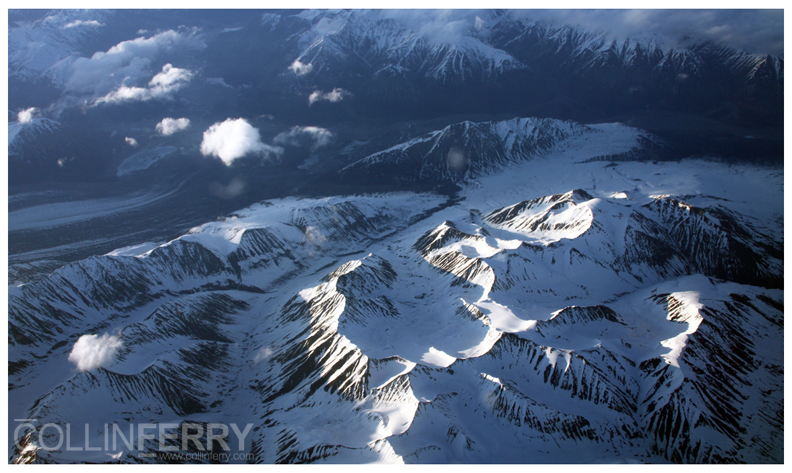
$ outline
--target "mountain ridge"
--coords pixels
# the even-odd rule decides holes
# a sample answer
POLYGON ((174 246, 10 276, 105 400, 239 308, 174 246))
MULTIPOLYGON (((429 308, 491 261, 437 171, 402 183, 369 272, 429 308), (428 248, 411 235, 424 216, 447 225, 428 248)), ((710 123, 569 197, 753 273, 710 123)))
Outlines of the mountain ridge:
MULTIPOLYGON (((690 161, 664 164, 592 161, 586 158, 632 148, 643 132, 621 125, 596 126, 575 146, 551 147, 531 161, 516 160, 464 182, 458 199, 410 193, 267 201, 207 224, 161 246, 118 251, 65 266, 43 280, 9 289, 9 405, 42 422, 110 423, 251 421, 256 425, 243 448, 254 463, 352 462, 579 463, 633 459, 640 462, 773 462, 781 459, 783 424, 775 414, 782 405, 783 362, 777 348, 782 343, 781 243, 773 240, 763 213, 745 214, 782 182, 771 170, 690 161), (123 345, 107 366, 77 372, 66 361, 76 339, 83 333, 110 334, 123 345), (717 263, 738 243, 754 253, 738 253, 726 272, 717 263), (686 196, 693 175, 699 194, 686 196), (723 175, 746 185, 736 189, 723 175)), ((105 454, 44 451, 35 443, 37 427, 25 432, 11 462, 110 461, 105 454)), ((143 451, 121 449, 112 453, 121 462, 158 463, 158 445, 148 441, 143 451)), ((103 443, 99 431, 90 436, 91 445, 103 443)))

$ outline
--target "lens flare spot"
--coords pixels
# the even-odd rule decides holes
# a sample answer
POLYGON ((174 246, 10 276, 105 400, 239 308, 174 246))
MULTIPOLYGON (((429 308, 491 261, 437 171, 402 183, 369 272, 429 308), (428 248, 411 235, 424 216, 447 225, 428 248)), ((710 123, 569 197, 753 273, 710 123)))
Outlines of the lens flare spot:
POLYGON ((447 157, 447 164, 450 170, 454 172, 460 172, 464 171, 467 167, 467 159, 464 153, 460 148, 456 147, 452 147, 449 151, 447 157))

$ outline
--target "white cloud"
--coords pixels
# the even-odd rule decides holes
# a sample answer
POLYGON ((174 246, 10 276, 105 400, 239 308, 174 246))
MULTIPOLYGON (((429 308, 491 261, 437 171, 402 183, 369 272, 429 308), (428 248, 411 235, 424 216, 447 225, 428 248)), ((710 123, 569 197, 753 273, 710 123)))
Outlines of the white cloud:
POLYGON ((311 142, 311 150, 314 151, 320 147, 330 144, 334 138, 334 134, 325 128, 310 126, 302 127, 296 126, 291 128, 288 132, 283 132, 279 134, 273 139, 273 143, 279 145, 284 146, 288 145, 297 147, 301 146, 307 142, 311 142))
POLYGON ((83 26, 100 27, 105 25, 95 20, 76 20, 63 26, 63 28, 71 28, 79 26, 83 26))
POLYGON ((173 67, 170 63, 163 66, 162 71, 153 77, 149 83, 149 87, 156 89, 164 89, 166 90, 180 85, 190 80, 193 74, 188 70, 173 67))
POLYGON ((321 247, 327 242, 327 238, 320 230, 315 227, 311 226, 307 226, 304 233, 305 233, 306 240, 314 245, 321 247))
POLYGON ((176 119, 167 117, 157 124, 155 128, 159 134, 164 136, 168 136, 183 130, 187 129, 190 125, 190 120, 186 118, 180 118, 176 119))
POLYGON ((100 336, 89 334, 81 336, 74 345, 68 359, 77 366, 80 371, 85 371, 94 369, 98 367, 107 367, 113 362, 119 350, 124 345, 119 337, 106 334, 100 336))
POLYGON ((309 99, 309 106, 318 101, 338 102, 342 100, 347 96, 351 95, 351 93, 341 88, 334 88, 331 92, 323 93, 317 90, 310 94, 309 99))
POLYGON ((301 62, 297 59, 290 65, 289 70, 299 76, 305 75, 311 72, 313 68, 312 63, 305 64, 301 62))
POLYGON ((197 36, 169 30, 147 38, 142 37, 119 43, 105 52, 97 52, 89 58, 82 57, 75 59, 71 65, 71 75, 65 85, 66 90, 71 93, 81 95, 87 94, 97 97, 106 95, 120 86, 132 87, 151 74, 149 68, 154 60, 164 54, 185 48, 199 49, 207 46, 197 36))
POLYGON ((224 79, 220 77, 216 77, 211 78, 207 78, 205 82, 212 85, 216 85, 228 88, 232 88, 233 90, 233 86, 232 86, 227 83, 226 83, 224 79))
POLYGON ((139 144, 136 139, 129 137, 125 137, 125 142, 132 147, 138 147, 139 144))
POLYGON ((39 109, 35 107, 31 107, 29 108, 18 112, 17 118, 19 123, 27 123, 31 121, 38 113, 39 109))
POLYGON ((268 360, 274 353, 272 349, 268 346, 260 349, 256 354, 253 360, 255 364, 268 360))
POLYGON ((165 64, 161 72, 155 75, 150 81, 147 88, 122 86, 118 89, 109 93, 102 97, 96 99, 95 104, 107 103, 112 104, 135 101, 147 101, 153 99, 169 99, 179 90, 189 83, 193 75, 191 71, 174 67, 170 64, 165 64))
POLYGON ((114 91, 103 97, 98 98, 94 103, 95 105, 99 104, 108 103, 112 104, 139 100, 144 101, 150 99, 147 89, 138 87, 122 87, 115 91, 114 91))
POLYGON ((484 29, 486 23, 476 15, 486 16, 476 10, 465 10, 447 9, 445 10, 384 10, 379 13, 384 17, 395 20, 410 29, 421 35, 429 44, 457 44, 461 38, 475 29, 480 31, 484 29))
POLYGON ((249 154, 258 154, 266 156, 273 154, 279 154, 283 152, 283 148, 271 146, 261 142, 259 131, 248 123, 245 119, 228 119, 223 122, 216 123, 204 132, 200 149, 202 154, 206 156, 210 155, 220 158, 228 167, 237 159, 249 154))

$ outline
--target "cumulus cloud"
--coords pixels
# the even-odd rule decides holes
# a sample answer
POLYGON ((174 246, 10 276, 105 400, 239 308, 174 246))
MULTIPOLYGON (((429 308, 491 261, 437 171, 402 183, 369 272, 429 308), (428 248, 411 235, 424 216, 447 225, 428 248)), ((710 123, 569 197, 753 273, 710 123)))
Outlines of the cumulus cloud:
POLYGON ((194 74, 191 71, 174 67, 170 64, 165 64, 161 72, 155 75, 149 82, 147 88, 122 86, 102 97, 96 99, 95 104, 107 103, 112 104, 135 101, 147 101, 153 99, 170 99, 173 94, 188 84, 194 74))
POLYGON ((305 230, 305 235, 306 241, 316 246, 320 247, 327 243, 327 239, 325 235, 320 230, 315 227, 311 226, 307 226, 305 230))
POLYGON ((237 159, 249 154, 258 154, 266 157, 272 154, 279 154, 283 152, 283 148, 271 146, 261 142, 259 131, 244 119, 230 119, 214 124, 204 132, 200 149, 202 154, 206 156, 214 156, 220 158, 228 167, 237 159))
POLYGON ((169 136, 180 131, 187 129, 190 125, 190 120, 186 118, 180 118, 176 119, 167 117, 157 124, 155 128, 158 133, 163 136, 169 136))
POLYGON ((207 78, 206 81, 208 84, 221 86, 227 88, 233 88, 234 87, 225 82, 226 81, 222 78, 218 77, 216 78, 207 78))
POLYGON ((297 59, 289 66, 289 70, 298 76, 302 76, 307 74, 311 72, 313 68, 313 65, 309 63, 305 64, 301 62, 297 59))
POLYGON ((129 137, 125 137, 125 142, 129 145, 134 148, 139 146, 139 144, 136 139, 129 137))
POLYGON ((309 99, 309 106, 318 101, 338 102, 342 100, 348 96, 352 94, 344 89, 338 88, 334 88, 331 92, 323 93, 317 90, 310 94, 309 99))
POLYGON ((310 143, 311 150, 314 151, 323 146, 330 144, 334 138, 334 134, 325 128, 310 126, 301 127, 296 126, 291 128, 288 132, 283 132, 279 134, 273 139, 273 143, 278 145, 299 147, 310 143))
POLYGON ((63 26, 63 28, 73 28, 79 26, 101 27, 105 25, 95 20, 76 20, 63 26))
POLYGON ((107 367, 114 361, 117 354, 123 344, 119 337, 106 334, 99 336, 91 334, 87 334, 81 336, 74 345, 72 350, 68 358, 81 371, 85 371, 94 369, 98 367, 107 367))
POLYGON ((156 89, 168 89, 190 80, 193 74, 189 70, 176 68, 169 64, 165 64, 161 72, 154 76, 150 81, 149 86, 156 89))
POLYGON ((35 118, 39 111, 39 109, 35 107, 31 107, 29 108, 18 112, 17 117, 19 123, 27 123, 31 121, 35 118))
POLYGON ((255 355, 253 361, 255 365, 261 362, 270 359, 274 352, 269 346, 259 349, 255 355))
POLYGON ((106 95, 120 86, 133 87, 146 77, 150 77, 150 67, 153 61, 161 55, 185 48, 199 49, 207 46, 195 34, 184 34, 170 30, 147 38, 141 37, 119 43, 105 52, 97 52, 90 58, 83 57, 75 59, 71 65, 71 74, 65 85, 66 91, 78 95, 90 95, 97 97, 106 95))

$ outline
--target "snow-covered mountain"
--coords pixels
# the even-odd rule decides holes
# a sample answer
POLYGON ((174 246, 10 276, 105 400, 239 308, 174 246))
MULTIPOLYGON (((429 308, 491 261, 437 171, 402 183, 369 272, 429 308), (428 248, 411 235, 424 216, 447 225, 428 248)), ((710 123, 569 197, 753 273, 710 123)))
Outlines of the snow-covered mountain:
POLYGON ((579 26, 549 23, 541 20, 537 21, 525 15, 516 17, 507 11, 493 11, 484 23, 487 27, 486 33, 493 43, 529 64, 540 63, 552 57, 559 61, 566 72, 582 76, 600 69, 621 70, 626 75, 650 71, 655 75, 683 79, 679 74, 701 78, 707 68, 723 68, 728 72, 748 79, 756 67, 767 62, 772 71, 775 80, 783 81, 783 59, 734 50, 728 47, 690 37, 681 43, 658 34, 651 34, 622 38, 613 38, 609 33, 585 29, 579 26))
POLYGON ((62 85, 68 80, 69 66, 80 54, 74 54, 88 43, 91 37, 101 33, 109 18, 113 15, 113 11, 85 10, 58 10, 32 21, 18 21, 9 27, 9 76, 23 80, 35 81, 47 79, 58 85, 62 85))
MULTIPOLYGON (((770 149, 774 155, 782 155, 783 93, 783 58, 737 51, 720 44, 691 39, 679 43, 657 35, 613 39, 609 33, 532 18, 529 11, 496 10, 477 12, 474 20, 458 21, 439 12, 365 10, 253 11, 237 10, 208 12, 163 10, 92 11, 88 10, 12 11, 9 23, 9 110, 14 113, 36 107, 40 118, 58 121, 63 127, 49 139, 37 140, 24 150, 11 146, 8 152, 26 157, 15 161, 10 170, 13 182, 101 180, 110 188, 113 180, 171 185, 172 169, 156 165, 131 174, 117 170, 131 153, 122 138, 139 136, 142 145, 157 132, 154 128, 167 114, 193 120, 194 130, 155 145, 184 147, 183 160, 200 160, 200 129, 231 118, 245 118, 269 138, 295 126, 316 126, 338 135, 338 149, 326 148, 327 154, 341 157, 334 161, 308 156, 283 156, 287 160, 323 164, 317 168, 332 173, 365 155, 342 156, 341 143, 370 142, 366 155, 462 120, 499 121, 516 116, 534 116, 593 123, 631 120, 663 139, 681 140, 673 158, 713 154, 712 149, 770 149), (690 121, 718 138, 711 140, 690 140, 684 127, 690 121), (408 128, 423 120, 438 120, 431 125, 408 128), (385 130, 400 139, 379 140, 385 130)), ((426 182, 415 175, 401 178, 403 182, 426 182)), ((212 181, 217 173, 213 169, 199 178, 212 181)), ((393 183, 398 177, 388 174, 383 182, 393 183)), ((344 172, 359 172, 362 163, 344 172)), ((442 174, 441 182, 455 181, 442 174)))
POLYGON ((347 169, 377 169, 397 160, 407 179, 451 180, 462 187, 456 198, 408 192, 326 198, 269 200, 193 229, 190 233, 162 245, 124 249, 64 266, 40 281, 9 289, 9 411, 37 421, 19 432, 20 447, 11 446, 12 462, 166 462, 161 446, 151 438, 99 452, 81 448, 104 443, 103 425, 161 424, 254 423, 241 449, 256 463, 422 463, 783 462, 783 238, 777 222, 783 220, 783 171, 697 160, 652 163, 602 159, 633 152, 652 140, 649 134, 620 124, 589 125, 531 118, 498 122, 462 122, 373 155, 347 169), (55 429, 40 430, 46 423, 92 426, 71 441, 78 450, 46 450, 38 443, 56 444, 55 429), (97 335, 111 355, 98 363, 74 346, 85 335, 97 335), (467 165, 453 175, 456 160, 467 165))
MULTIPOLYGON (((95 156, 107 159, 108 151, 107 145, 113 142, 114 138, 90 128, 86 129, 66 121, 40 117, 9 121, 8 126, 8 166, 14 182, 20 179, 31 182, 52 174, 64 175, 64 171, 73 172, 78 169, 84 175, 91 175, 102 169, 105 164, 90 161, 95 156)), ((123 138, 115 138, 116 142, 123 138)))
MULTIPOLYGON (((341 169, 338 173, 345 179, 372 182, 412 183, 417 182, 460 182, 488 174, 510 164, 539 157, 554 151, 588 146, 590 142, 597 142, 604 131, 599 127, 582 125, 575 122, 550 119, 519 118, 505 121, 476 123, 468 121, 452 125, 368 156, 341 169)), ((641 151, 662 146, 657 139, 646 133, 638 133, 609 146, 609 150, 623 149, 636 159, 641 151)), ((588 159, 600 159, 604 156, 595 156, 588 159)), ((613 156, 607 159, 617 159, 613 156)))
POLYGON ((25 152, 25 148, 39 141, 47 141, 49 136, 54 132, 60 128, 61 124, 57 121, 45 118, 33 118, 28 121, 24 122, 17 121, 9 122, 8 127, 8 156, 16 159, 29 160, 28 153, 25 152))
POLYGON ((783 58, 735 50, 720 44, 689 38, 681 43, 657 34, 614 39, 610 33, 536 19, 523 12, 493 10, 476 17, 476 26, 445 32, 458 23, 448 19, 433 25, 409 15, 383 11, 342 10, 304 12, 294 16, 264 15, 263 29, 285 28, 284 23, 289 23, 291 61, 285 68, 298 84, 321 88, 341 86, 365 97, 365 101, 425 103, 429 100, 433 107, 453 107, 454 92, 432 88, 438 85, 458 87, 457 95, 471 87, 482 87, 491 102, 503 103, 572 100, 605 114, 643 103, 683 110, 717 109, 730 93, 750 96, 754 104, 747 108, 774 108, 772 97, 781 98, 783 86, 783 58), (429 95, 423 96, 420 89, 430 87, 429 95))
MULTIPOLYGON (((466 29, 450 18, 436 19, 437 25, 431 23, 437 12, 427 12, 426 19, 407 12, 379 10, 307 10, 299 13, 263 13, 259 26, 265 31, 278 33, 281 44, 291 48, 288 66, 297 61, 308 68, 291 70, 298 76, 309 74, 333 78, 364 73, 367 79, 374 77, 415 76, 442 82, 488 81, 509 72, 521 70, 536 74, 556 75, 544 67, 551 64, 579 76, 597 77, 599 70, 620 71, 625 77, 646 72, 679 80, 678 74, 700 77, 715 69, 750 81, 760 74, 777 82, 783 82, 783 58, 745 52, 691 37, 682 44, 659 34, 615 39, 607 32, 588 30, 578 26, 536 19, 526 12, 503 10, 482 11, 474 24, 466 29)), ((71 64, 112 29, 130 29, 123 16, 111 10, 55 10, 32 20, 14 20, 9 30, 9 72, 15 78, 34 81, 45 78, 62 87, 69 78, 71 64)), ((218 33, 243 34, 245 27, 225 28, 220 26, 218 33)), ((163 22, 170 20, 168 12, 162 12, 156 21, 163 22)), ((147 36, 143 29, 138 35, 147 36)))
POLYGON ((608 32, 586 30, 578 26, 550 23, 532 18, 527 14, 496 9, 482 14, 483 18, 477 17, 476 27, 445 35, 426 28, 424 23, 385 11, 345 10, 312 10, 287 18, 274 14, 265 14, 263 21, 265 27, 282 27, 281 21, 289 21, 303 31, 297 34, 299 51, 295 58, 305 68, 293 70, 299 75, 339 76, 344 68, 355 74, 364 73, 373 76, 402 76, 412 74, 442 82, 485 81, 511 71, 523 69, 535 74, 556 75, 544 66, 553 63, 573 77, 598 77, 603 71, 620 71, 622 77, 647 73, 653 76, 681 80, 680 75, 699 77, 708 72, 704 69, 720 68, 747 81, 754 77, 757 69, 767 68, 770 76, 777 82, 783 81, 783 59, 737 51, 727 47, 693 39, 680 46, 670 38, 654 35, 613 39, 608 32))
MULTIPOLYGON (((431 41, 419 32, 394 19, 373 11, 307 11, 296 16, 305 22, 306 31, 299 38, 300 54, 295 60, 312 68, 304 73, 323 75, 341 73, 340 68, 345 68, 351 71, 363 71, 374 76, 400 76, 412 74, 441 82, 463 82, 467 80, 482 81, 511 70, 527 67, 504 51, 485 43, 475 36, 461 36, 451 41, 431 41)), ((265 24, 273 20, 268 14, 265 18, 265 24)))
MULTIPOLYGON (((483 11, 472 26, 438 16, 436 11, 421 16, 414 12, 375 10, 312 10, 300 12, 240 12, 229 16, 230 25, 208 23, 175 14, 164 10, 145 17, 139 12, 52 11, 37 20, 15 20, 9 29, 9 71, 15 87, 24 89, 33 84, 46 83, 54 86, 53 101, 61 94, 56 110, 102 96, 113 86, 146 83, 167 60, 178 47, 178 60, 189 63, 190 70, 233 87, 246 89, 247 100, 256 101, 261 93, 274 108, 291 111, 305 106, 311 93, 343 89, 357 112, 376 116, 384 110, 398 114, 417 109, 425 115, 503 110, 523 115, 530 106, 582 121, 648 108, 720 115, 741 123, 779 124, 782 116, 783 58, 736 50, 692 37, 681 43, 656 34, 615 39, 609 33, 533 18, 526 12, 502 10, 483 11), (85 94, 86 61, 104 61, 109 53, 116 58, 118 70, 109 70, 96 96, 85 94), (133 28, 134 20, 150 24, 150 29, 133 28), (723 109, 724 102, 738 109, 738 114, 723 109), (569 110, 567 101, 579 105, 569 110)), ((11 100, 41 100, 27 93, 13 95, 11 100)), ((11 103, 21 107, 48 104, 11 103)))

